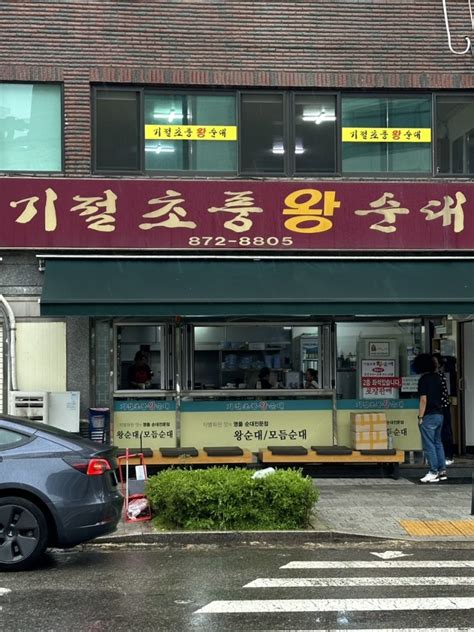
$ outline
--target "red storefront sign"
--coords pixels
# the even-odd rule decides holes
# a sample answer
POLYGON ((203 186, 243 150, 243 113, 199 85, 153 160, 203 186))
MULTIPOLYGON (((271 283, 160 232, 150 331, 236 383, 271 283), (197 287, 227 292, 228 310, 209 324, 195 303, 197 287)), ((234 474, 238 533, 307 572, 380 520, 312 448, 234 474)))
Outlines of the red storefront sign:
POLYGON ((215 250, 339 251, 344 250, 474 250, 474 183, 422 182, 418 183, 372 182, 357 183, 326 181, 322 182, 162 180, 2 178, 0 192, 0 248, 91 249, 215 250))

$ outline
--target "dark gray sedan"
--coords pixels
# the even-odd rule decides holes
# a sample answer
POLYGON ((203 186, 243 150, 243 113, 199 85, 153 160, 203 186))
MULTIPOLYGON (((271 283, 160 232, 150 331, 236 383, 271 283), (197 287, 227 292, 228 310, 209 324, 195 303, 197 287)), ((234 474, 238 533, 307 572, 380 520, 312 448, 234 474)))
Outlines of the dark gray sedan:
POLYGON ((118 486, 116 452, 114 447, 99 444, 44 424, 40 424, 1 414, 0 419, 0 570, 21 570, 31 567, 48 547, 68 548, 96 537, 114 531, 121 516, 123 498, 118 486))

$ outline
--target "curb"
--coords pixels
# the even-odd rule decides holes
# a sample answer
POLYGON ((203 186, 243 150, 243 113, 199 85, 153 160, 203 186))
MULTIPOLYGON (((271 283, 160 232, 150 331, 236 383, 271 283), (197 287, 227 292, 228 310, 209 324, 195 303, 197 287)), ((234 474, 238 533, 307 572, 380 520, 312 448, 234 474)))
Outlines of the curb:
POLYGON ((88 545, 117 545, 128 544, 148 546, 152 545, 165 546, 211 545, 227 546, 256 544, 289 545, 298 545, 350 541, 356 542, 387 541, 399 540, 398 538, 349 533, 337 531, 327 530, 323 531, 243 531, 169 532, 145 533, 122 535, 112 535, 99 537, 88 545))

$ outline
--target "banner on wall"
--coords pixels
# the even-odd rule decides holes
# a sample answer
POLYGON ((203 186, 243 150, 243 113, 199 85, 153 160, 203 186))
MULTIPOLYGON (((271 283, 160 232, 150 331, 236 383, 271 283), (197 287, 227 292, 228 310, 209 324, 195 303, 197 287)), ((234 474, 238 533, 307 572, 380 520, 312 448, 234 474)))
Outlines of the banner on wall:
POLYGON ((302 445, 306 447, 313 445, 332 445, 332 400, 255 400, 253 401, 201 401, 183 402, 181 408, 181 444, 200 448, 209 446, 236 445, 255 452, 270 445, 302 445))
POLYGON ((119 448, 139 448, 144 447, 156 450, 162 447, 176 447, 176 406, 174 401, 169 401, 149 399, 123 399, 114 401, 113 430, 112 442, 119 448))
POLYGON ((0 194, 0 248, 120 249, 252 251, 391 250, 474 250, 474 214, 469 212, 474 202, 474 182, 408 182, 258 181, 126 179, 14 178, 3 178, 0 194))

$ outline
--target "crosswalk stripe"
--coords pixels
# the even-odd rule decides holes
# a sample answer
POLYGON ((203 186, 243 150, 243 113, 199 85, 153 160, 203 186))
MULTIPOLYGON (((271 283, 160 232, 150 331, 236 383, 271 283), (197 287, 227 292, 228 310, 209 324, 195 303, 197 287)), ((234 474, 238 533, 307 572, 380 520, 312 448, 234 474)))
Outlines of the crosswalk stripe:
MULTIPOLYGON (((344 632, 472 632, 473 628, 469 627, 441 628, 435 628, 431 627, 427 628, 398 628, 363 628, 365 629, 360 628, 354 629, 344 628, 344 632)), ((318 629, 304 630, 298 629, 286 629, 281 632, 341 632, 341 628, 320 628, 318 629)), ((274 632, 274 630, 262 630, 262 632, 274 632)))
POLYGON ((240 600, 214 601, 195 611, 195 613, 206 614, 217 613, 222 614, 245 613, 305 612, 374 611, 415 610, 441 610, 474 609, 474 598, 468 597, 438 597, 436 598, 398 598, 376 599, 290 599, 268 600, 240 600))
POLYGON ((246 588, 281 588, 304 587, 347 587, 388 586, 429 586, 431 585, 439 587, 443 586, 469 586, 474 585, 474 577, 450 576, 424 576, 422 577, 350 577, 338 578, 334 577, 316 578, 259 578, 250 582, 243 587, 246 588))
POLYGON ((441 561, 424 560, 420 561, 415 561, 398 560, 394 561, 294 561, 280 567, 282 569, 349 569, 354 568, 359 569, 363 568, 372 569, 378 569, 401 568, 405 569, 414 568, 474 568, 474 561, 459 560, 441 561))

